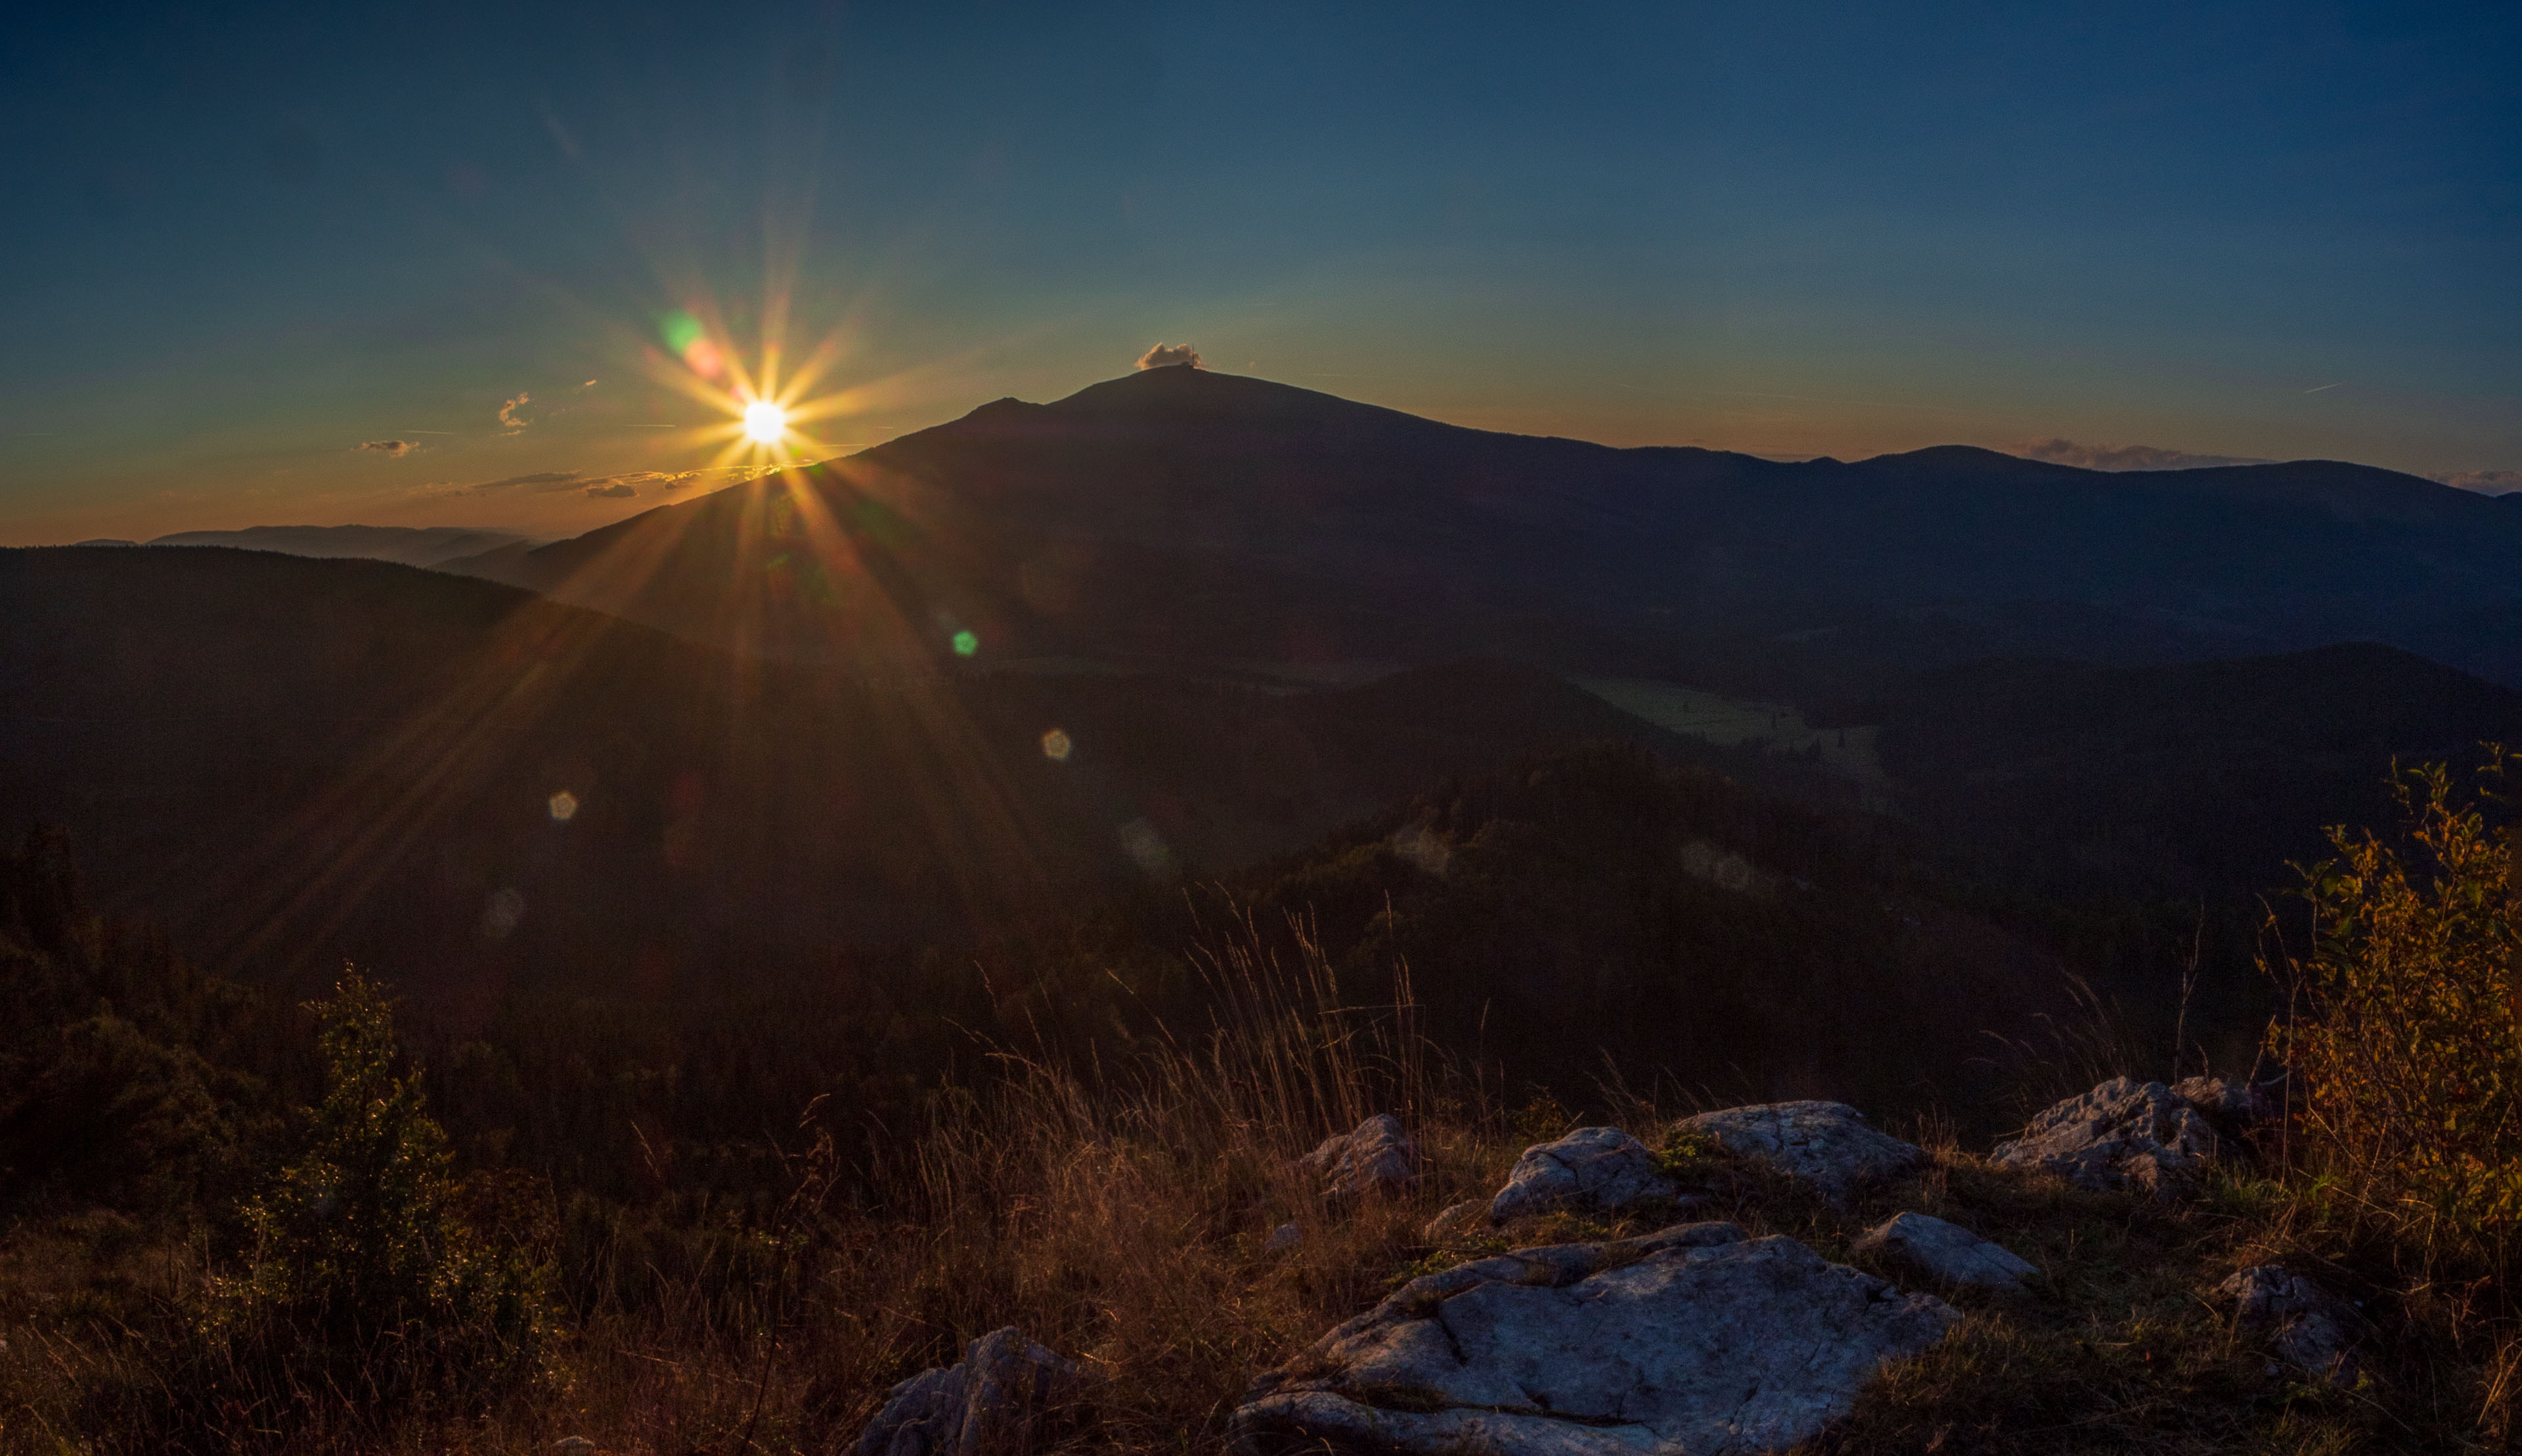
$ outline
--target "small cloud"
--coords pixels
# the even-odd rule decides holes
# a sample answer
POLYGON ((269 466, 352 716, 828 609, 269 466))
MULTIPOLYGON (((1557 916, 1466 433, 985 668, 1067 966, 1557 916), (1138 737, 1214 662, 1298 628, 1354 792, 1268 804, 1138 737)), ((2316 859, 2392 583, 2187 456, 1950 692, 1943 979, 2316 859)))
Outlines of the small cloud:
POLYGON ((397 439, 361 442, 355 448, 359 450, 382 453, 391 457, 399 457, 423 447, 419 442, 397 439))
POLYGON ((1151 348, 1137 360, 1137 368, 1141 370, 1179 365, 1188 365, 1194 368, 1203 367, 1200 354, 1189 345, 1169 345, 1160 342, 1151 348))
POLYGON ((637 493, 635 488, 627 483, 616 482, 608 484, 586 486, 584 491, 589 497, 606 498, 625 498, 636 496, 637 493))
POLYGON ((579 387, 583 390, 595 388, 599 381, 591 379, 584 382, 579 387))
POLYGON ((2136 445, 2081 444, 2059 438, 2022 444, 2010 451, 2027 458, 2101 471, 2160 471, 2268 463, 2269 459, 2197 453, 2173 448, 2136 445))
POLYGON ((522 408, 531 402, 531 395, 521 392, 518 396, 504 402, 498 412, 499 423, 509 428, 511 433, 521 430, 533 422, 522 415, 522 408))

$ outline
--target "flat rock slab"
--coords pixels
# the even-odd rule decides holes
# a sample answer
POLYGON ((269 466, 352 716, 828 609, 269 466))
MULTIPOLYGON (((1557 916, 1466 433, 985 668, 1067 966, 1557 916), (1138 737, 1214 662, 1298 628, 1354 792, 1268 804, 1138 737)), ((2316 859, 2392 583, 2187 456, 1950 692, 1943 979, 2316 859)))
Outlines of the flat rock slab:
POLYGON ((1080 1367, 1025 1338, 1015 1327, 1006 1327, 972 1341, 957 1366, 926 1371, 894 1386, 881 1409, 857 1439, 854 1456, 982 1456, 1030 1448, 1034 1425, 1053 1403, 1085 1384, 1080 1367))
POLYGON ((1854 1246, 1861 1251, 1875 1251, 1904 1264, 1931 1279, 2001 1291, 2021 1290, 2024 1278, 2039 1273, 2035 1266, 2007 1249, 1956 1224, 1925 1214, 1904 1211, 1866 1233, 1854 1246))
POLYGON ((1814 1186, 1834 1204, 1844 1205, 1860 1185, 1892 1179, 1925 1163, 1926 1155, 1919 1148, 1871 1128, 1856 1109, 1835 1102, 1804 1101, 1743 1106, 1702 1114, 1683 1120, 1676 1130, 1707 1136, 1731 1153, 1756 1161, 1814 1186))
POLYGON ((1643 1144, 1617 1127, 1581 1128, 1553 1142, 1527 1148, 1515 1165, 1506 1186, 1490 1200, 1489 1217, 1492 1224, 1570 1206, 1609 1211, 1653 1199, 1677 1198, 1679 1190, 1643 1144))
POLYGON ((1369 1118, 1351 1132, 1331 1137, 1298 1161, 1302 1166, 1327 1176, 1328 1192, 1356 1196, 1373 1191, 1390 1191, 1406 1185, 1418 1175, 1417 1150, 1399 1120, 1386 1112, 1369 1118))
POLYGON ((1472 1451, 1508 1456, 1721 1456, 1786 1449, 1845 1413, 1885 1364, 1929 1349, 1960 1317, 1941 1301, 1834 1264, 1790 1238, 1750 1239, 1734 1224, 1700 1222, 1630 1241, 1529 1248, 1416 1280, 1368 1313, 1333 1330, 1282 1370, 1263 1376, 1231 1423, 1242 1456, 1277 1456, 1305 1449, 1437 1456, 1472 1451))
POLYGON ((1999 1165, 2056 1173, 2078 1187, 2095 1191, 2134 1189, 2169 1197, 2191 1190, 2219 1150, 2211 1122, 2188 1101, 2160 1083, 2120 1077, 2051 1106, 2033 1119, 2019 1138, 1996 1145, 1990 1159, 1999 1165))

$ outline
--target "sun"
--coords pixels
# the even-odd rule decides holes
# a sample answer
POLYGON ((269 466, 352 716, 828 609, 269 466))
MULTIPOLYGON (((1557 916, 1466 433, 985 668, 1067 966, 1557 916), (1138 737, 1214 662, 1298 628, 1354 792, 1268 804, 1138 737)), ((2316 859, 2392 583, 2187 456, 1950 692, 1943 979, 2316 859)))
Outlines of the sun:
POLYGON ((764 445, 775 445, 783 439, 787 429, 787 411, 779 404, 768 399, 758 399, 746 405, 743 414, 744 433, 751 440, 764 445))

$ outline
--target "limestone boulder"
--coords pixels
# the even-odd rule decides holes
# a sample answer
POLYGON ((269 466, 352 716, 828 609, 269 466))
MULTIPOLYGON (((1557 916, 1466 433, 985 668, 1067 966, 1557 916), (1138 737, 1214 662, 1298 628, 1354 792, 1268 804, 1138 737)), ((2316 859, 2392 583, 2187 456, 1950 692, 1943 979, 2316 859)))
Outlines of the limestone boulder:
POLYGON ((1398 1119, 1386 1112, 1369 1118, 1351 1132, 1331 1137, 1298 1161, 1301 1166, 1325 1176, 1328 1193, 1352 1196, 1373 1192, 1392 1192, 1408 1185, 1418 1174, 1418 1151, 1398 1119))
POLYGON ((1631 1241, 1526 1248, 1417 1280, 1257 1382, 1231 1424, 1239 1456, 1283 1456, 1304 1450, 1424 1456, 1473 1451, 1502 1456, 1720 1456, 1779 1450, 1808 1438, 1845 1411, 1887 1363, 1917 1354, 1938 1341, 1960 1316, 1943 1302, 1828 1261, 1791 1238, 1751 1239, 1731 1223, 1693 1223, 1631 1241))
POLYGON ((2034 1118, 2019 1138, 1998 1144, 1990 1156, 1998 1165, 2056 1173, 2081 1188, 2097 1191, 2134 1189, 2169 1198, 2192 1190, 2220 1148, 2213 1124, 2195 1105, 2161 1083, 2120 1077, 2055 1104, 2034 1118))
POLYGON ((1611 1211, 1655 1199, 1677 1198, 1679 1186, 1661 1171, 1651 1151, 1635 1138, 1615 1127, 1582 1127, 1553 1142, 1527 1148, 1513 1168, 1506 1186, 1490 1200, 1489 1217, 1492 1224, 1567 1207, 1611 1211))
POLYGON ((1844 1206, 1860 1186, 1892 1179, 1925 1163, 1926 1155, 1919 1148, 1870 1127, 1858 1110, 1835 1102, 1801 1101, 1728 1108, 1684 1119, 1677 1130, 1706 1136, 1732 1153, 1761 1163, 1813 1186, 1833 1203, 1844 1206))
POLYGON ((1087 1382, 1078 1366, 1023 1336, 1015 1327, 1006 1327, 972 1341, 957 1365, 925 1371, 894 1386, 880 1410, 855 1442, 855 1456, 989 1456, 1030 1449, 1037 1425, 1061 1401, 1076 1394, 1087 1382))
POLYGON ((2000 1245, 1951 1222, 1916 1212, 1902 1212, 1864 1234, 1854 1246, 1859 1250, 1877 1252, 1932 1280, 2005 1292, 2023 1289, 2023 1279, 2039 1273, 2035 1266, 2000 1245))
POLYGON ((2332 1385, 2353 1386, 2359 1373, 2354 1351, 2370 1325, 2351 1303, 2321 1290, 2310 1280, 2273 1264, 2243 1269, 2220 1284, 2218 1292, 2235 1303, 2238 1327, 2265 1338, 2278 1357, 2332 1385))

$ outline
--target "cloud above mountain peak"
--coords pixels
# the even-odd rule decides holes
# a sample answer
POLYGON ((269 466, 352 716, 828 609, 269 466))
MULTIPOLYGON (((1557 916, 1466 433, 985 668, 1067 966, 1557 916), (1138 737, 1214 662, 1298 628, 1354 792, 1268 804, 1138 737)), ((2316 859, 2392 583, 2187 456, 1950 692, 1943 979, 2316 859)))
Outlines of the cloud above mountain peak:
POLYGON ((2030 459, 2105 471, 2157 471, 2274 463, 2266 458, 2226 456, 2153 446, 2073 442, 2061 437, 2019 444, 2008 451, 2030 459))

